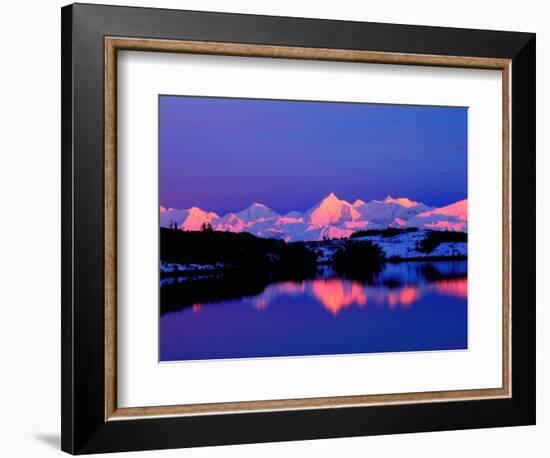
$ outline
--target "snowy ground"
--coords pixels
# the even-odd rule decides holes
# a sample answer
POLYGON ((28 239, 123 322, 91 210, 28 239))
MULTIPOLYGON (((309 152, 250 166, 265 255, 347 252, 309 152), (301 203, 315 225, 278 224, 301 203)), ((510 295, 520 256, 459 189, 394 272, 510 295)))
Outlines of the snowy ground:
POLYGON ((425 253, 417 250, 418 245, 426 236, 428 232, 424 230, 417 230, 419 231, 405 233, 391 237, 385 237, 381 235, 375 235, 343 240, 336 240, 325 242, 318 242, 307 244, 318 252, 318 262, 324 263, 331 262, 334 255, 338 249, 343 248, 348 244, 366 241, 370 241, 378 245, 384 253, 387 259, 405 259, 435 257, 463 257, 467 256, 467 242, 442 243, 430 253, 425 253))
POLYGON ((178 272, 185 273, 208 273, 213 272, 224 269, 224 263, 208 264, 185 264, 171 263, 160 261, 160 270, 161 274, 170 274, 178 272))

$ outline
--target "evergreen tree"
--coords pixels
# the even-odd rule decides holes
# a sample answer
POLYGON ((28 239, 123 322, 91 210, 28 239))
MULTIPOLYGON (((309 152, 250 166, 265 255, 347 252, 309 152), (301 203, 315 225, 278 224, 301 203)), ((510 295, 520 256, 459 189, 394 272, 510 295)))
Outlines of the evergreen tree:
POLYGON ((204 232, 212 232, 213 230, 211 223, 209 223, 203 222, 201 226, 201 231, 204 232))

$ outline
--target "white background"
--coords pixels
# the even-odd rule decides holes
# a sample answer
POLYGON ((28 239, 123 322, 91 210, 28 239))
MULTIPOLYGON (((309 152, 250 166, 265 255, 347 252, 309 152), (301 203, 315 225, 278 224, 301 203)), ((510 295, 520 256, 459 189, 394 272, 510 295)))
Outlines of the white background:
MULTIPOLYGON (((10 2, 3 6, 0 31, 3 44, 1 82, 0 188, 2 223, 0 227, 1 274, 0 303, 4 313, 0 322, 0 337, 2 362, 0 383, 1 431, 0 454, 12 457, 38 457, 59 456, 60 312, 60 115, 60 1, 10 2), (30 274, 29 265, 35 266, 30 274)), ((538 337, 538 426, 529 427, 328 440, 135 453, 124 456, 197 457, 361 456, 456 457, 486 455, 504 457, 528 456, 537 457, 547 456, 550 433, 550 403, 545 386, 550 346, 542 331, 550 328, 550 315, 542 305, 550 299, 547 283, 550 244, 542 242, 542 234, 550 230, 548 204, 550 187, 542 183, 542 176, 550 177, 550 161, 543 159, 543 115, 550 107, 549 91, 542 89, 544 67, 549 61, 542 58, 550 47, 549 15, 540 0, 481 2, 477 0, 443 4, 439 1, 403 0, 380 2, 331 1, 301 2, 286 0, 260 2, 239 0, 165 1, 133 1, 135 5, 296 16, 479 28, 519 30, 537 32, 538 86, 537 126, 538 130, 538 337)), ((110 4, 124 4, 115 0, 109 0, 110 4)))
POLYGON ((501 256, 501 167, 502 149, 501 104, 502 95, 501 72, 492 70, 461 69, 267 59, 240 58, 224 56, 195 56, 167 53, 123 52, 118 59, 118 200, 118 289, 118 400, 121 407, 355 395, 502 387, 501 256), (468 331, 468 350, 377 354, 201 361, 158 364, 158 154, 158 94, 176 94, 367 102, 449 106, 468 106, 468 228, 469 232, 468 331))

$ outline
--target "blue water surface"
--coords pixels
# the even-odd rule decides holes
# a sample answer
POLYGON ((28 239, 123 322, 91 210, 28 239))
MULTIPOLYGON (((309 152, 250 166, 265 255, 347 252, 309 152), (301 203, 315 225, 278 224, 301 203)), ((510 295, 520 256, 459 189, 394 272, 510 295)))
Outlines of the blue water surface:
MULTIPOLYGON (((329 269, 312 279, 270 283, 258 294, 210 302, 187 304, 180 309, 162 313, 160 319, 160 361, 171 361, 240 358, 348 354, 383 352, 454 350, 467 349, 467 261, 434 261, 387 263, 377 275, 367 281, 354 280, 335 276, 329 269)), ((172 288, 179 282, 194 281, 189 278, 171 278, 163 280, 161 288, 172 288)))

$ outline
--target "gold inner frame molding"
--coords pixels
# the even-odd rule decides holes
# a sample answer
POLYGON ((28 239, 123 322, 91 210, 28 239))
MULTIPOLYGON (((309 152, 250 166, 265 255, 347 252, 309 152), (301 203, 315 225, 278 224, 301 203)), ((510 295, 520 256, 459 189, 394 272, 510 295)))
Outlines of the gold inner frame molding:
POLYGON ((511 397, 511 232, 511 60, 474 57, 411 54, 350 50, 188 41, 112 37, 104 37, 104 177, 105 181, 104 196, 105 230, 104 234, 105 352, 104 409, 106 421, 125 420, 149 417, 241 413, 263 411, 289 410, 368 406, 375 405, 470 400, 511 397), (502 257, 503 286, 502 291, 502 388, 367 395, 362 395, 273 400, 119 408, 117 402, 117 252, 117 143, 117 54, 119 50, 159 52, 330 61, 487 69, 500 70, 502 74, 502 228, 503 232, 502 257))

